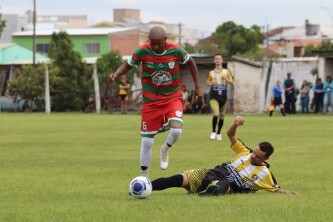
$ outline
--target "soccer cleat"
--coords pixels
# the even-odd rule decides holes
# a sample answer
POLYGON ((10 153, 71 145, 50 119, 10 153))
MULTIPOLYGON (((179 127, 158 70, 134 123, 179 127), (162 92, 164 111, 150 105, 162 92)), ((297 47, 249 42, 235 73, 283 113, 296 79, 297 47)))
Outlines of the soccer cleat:
POLYGON ((142 176, 147 178, 148 180, 148 170, 142 170, 141 173, 142 176))
POLYGON ((221 134, 217 134, 216 137, 217 140, 222 141, 222 135, 221 134))
POLYGON ((216 138, 216 133, 214 132, 212 132, 210 136, 210 139, 213 140, 216 138))
POLYGON ((200 196, 217 196, 221 194, 219 186, 217 185, 218 181, 219 180, 216 180, 212 182, 207 186, 206 190, 202 191, 197 194, 200 196))
POLYGON ((168 165, 168 152, 170 148, 167 144, 163 144, 160 149, 160 168, 163 170, 167 169, 168 165))

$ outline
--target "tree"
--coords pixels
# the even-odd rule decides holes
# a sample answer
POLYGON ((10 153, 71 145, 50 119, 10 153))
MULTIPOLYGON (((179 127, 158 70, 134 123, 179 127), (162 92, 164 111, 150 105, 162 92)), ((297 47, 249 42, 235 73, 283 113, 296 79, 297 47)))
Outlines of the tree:
POLYGON ((250 52, 257 52, 259 49, 259 44, 263 42, 264 38, 263 34, 260 31, 260 27, 256 25, 251 26, 251 28, 246 28, 242 25, 238 25, 231 21, 228 21, 217 27, 215 31, 209 38, 210 40, 205 42, 211 45, 210 49, 205 44, 201 47, 204 53, 208 53, 212 54, 219 53, 226 55, 230 55, 243 54, 250 52), (210 50, 209 52, 203 50, 210 50))
MULTIPOLYGON (((115 84, 111 87, 108 83, 109 74, 115 72, 124 61, 123 62, 122 56, 118 53, 120 52, 112 51, 108 53, 103 55, 102 56, 102 57, 98 59, 97 63, 97 67, 99 76, 99 80, 101 88, 102 94, 102 98, 106 99, 106 104, 108 108, 108 110, 110 113, 112 108, 111 106, 114 99, 115 94, 114 92, 118 90, 118 84, 115 84)), ((131 69, 128 76, 128 80, 129 80, 131 84, 133 81, 133 72, 140 73, 139 69, 138 68, 134 68, 132 69, 131 69)))
POLYGON ((333 42, 332 42, 329 40, 323 40, 320 45, 316 47, 311 44, 305 46, 304 55, 305 57, 310 56, 314 56, 312 55, 313 51, 333 51, 333 42))
POLYGON ((323 40, 317 50, 320 51, 333 51, 333 42, 330 41, 332 40, 324 40, 324 42, 323 40))
POLYGON ((85 105, 88 101, 93 89, 91 79, 92 68, 87 66, 83 61, 79 53, 73 50, 73 44, 66 32, 61 32, 57 33, 52 33, 50 44, 50 49, 48 54, 49 58, 53 60, 52 70, 57 70, 54 80, 50 82, 52 110, 59 111, 76 111, 83 110, 85 105))
POLYGON ((191 44, 187 42, 184 44, 184 46, 185 50, 189 53, 196 53, 197 49, 196 51, 196 47, 191 44))
POLYGON ((2 33, 3 31, 3 30, 6 26, 6 21, 4 20, 2 20, 2 15, 0 12, 0 38, 2 33))
POLYGON ((20 69, 16 69, 16 75, 18 76, 9 83, 9 95, 13 97, 15 102, 24 101, 24 106, 26 111, 31 111, 33 105, 37 105, 40 110, 44 108, 44 92, 45 74, 44 76, 45 71, 45 67, 39 65, 35 73, 32 65, 25 65, 20 69))

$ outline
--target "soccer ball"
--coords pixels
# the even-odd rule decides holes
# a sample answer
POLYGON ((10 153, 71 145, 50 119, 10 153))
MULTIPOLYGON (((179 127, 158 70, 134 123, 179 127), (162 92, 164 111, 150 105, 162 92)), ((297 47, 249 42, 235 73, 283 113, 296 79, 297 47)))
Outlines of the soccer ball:
POLYGON ((152 190, 152 185, 150 181, 150 180, 145 177, 141 176, 138 176, 132 180, 129 186, 129 191, 131 195, 139 199, 143 199, 147 197, 151 194, 152 190))

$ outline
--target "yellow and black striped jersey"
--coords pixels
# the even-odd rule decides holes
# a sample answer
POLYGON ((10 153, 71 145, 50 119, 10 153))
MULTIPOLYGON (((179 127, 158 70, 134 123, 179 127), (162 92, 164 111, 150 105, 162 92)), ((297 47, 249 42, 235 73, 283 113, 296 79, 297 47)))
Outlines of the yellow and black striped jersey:
POLYGON ((231 180, 242 190, 247 190, 253 192, 262 189, 268 191, 274 192, 279 189, 279 187, 276 182, 271 172, 266 165, 262 165, 258 166, 250 163, 251 152, 242 142, 238 140, 231 148, 235 151, 236 154, 234 158, 225 165, 230 172, 231 180))
POLYGON ((229 80, 232 80, 231 71, 230 73, 229 69, 222 69, 220 73, 216 72, 215 70, 211 70, 208 74, 206 82, 208 83, 206 84, 211 84, 211 82, 214 82, 215 85, 224 85, 224 87, 227 83, 227 81, 222 78, 225 78, 229 80))
POLYGON ((228 81, 233 81, 230 71, 227 69, 223 69, 219 72, 216 72, 216 70, 213 70, 208 73, 207 81, 206 79, 207 84, 211 86, 210 93, 210 99, 213 100, 213 99, 219 101, 226 101, 227 99, 227 85, 228 81))

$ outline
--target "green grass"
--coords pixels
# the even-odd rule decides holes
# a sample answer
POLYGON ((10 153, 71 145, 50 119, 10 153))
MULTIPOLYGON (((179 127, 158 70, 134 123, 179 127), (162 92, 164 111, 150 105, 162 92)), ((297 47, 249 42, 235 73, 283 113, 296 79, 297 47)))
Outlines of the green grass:
MULTIPOLYGON (((185 190, 176 188, 154 193, 148 199, 138 200, 128 195, 128 185, 133 178, 139 175, 140 123, 140 115, 101 114, 20 114, 0 113, 0 221, 176 221, 332 221, 333 178, 332 174, 333 166, 332 156, 333 152, 333 117, 318 115, 299 115, 284 117, 277 115, 271 118, 267 116, 246 116, 246 125, 238 129, 238 135, 248 146, 253 147, 262 140, 271 141, 275 147, 275 152, 270 159, 271 169, 279 184, 283 189, 299 191, 302 195, 296 196, 281 195, 260 191, 255 194, 225 196, 221 197, 199 197, 195 195, 187 195, 185 190)), ((159 147, 165 140, 167 132, 156 136, 150 175, 150 180, 163 176, 170 176, 185 170, 197 168, 211 168, 232 158, 233 154, 229 147, 225 131, 234 117, 230 115, 226 116, 223 142, 209 140, 211 117, 207 115, 186 115, 182 136, 170 154, 170 167, 165 171, 159 170, 159 147)))

